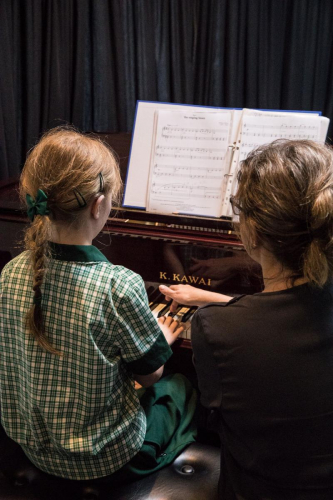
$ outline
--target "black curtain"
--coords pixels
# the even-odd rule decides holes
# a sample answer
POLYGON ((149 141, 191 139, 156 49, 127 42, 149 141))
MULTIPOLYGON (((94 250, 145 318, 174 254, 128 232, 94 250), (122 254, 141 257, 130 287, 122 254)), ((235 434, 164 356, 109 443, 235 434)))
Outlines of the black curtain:
POLYGON ((219 106, 298 110, 318 110, 333 119, 333 4, 332 0, 26 0, 0 0, 0 180, 19 174, 27 151, 48 128, 64 123, 72 123, 83 131, 112 132, 132 130, 136 99, 219 106))

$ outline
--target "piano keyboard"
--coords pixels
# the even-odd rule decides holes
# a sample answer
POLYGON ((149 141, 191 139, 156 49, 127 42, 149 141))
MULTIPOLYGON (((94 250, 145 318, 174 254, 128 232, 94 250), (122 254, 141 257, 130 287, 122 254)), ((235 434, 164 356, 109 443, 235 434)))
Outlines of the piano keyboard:
POLYGON ((153 315, 157 319, 164 315, 172 315, 174 319, 180 322, 184 327, 184 331, 180 334, 179 338, 190 340, 191 338, 191 321, 197 307, 179 306, 175 313, 170 313, 170 308, 171 302, 165 302, 164 296, 160 293, 158 288, 150 287, 147 290, 149 301, 149 306, 151 310, 153 315))
POLYGON ((205 232, 221 234, 226 234, 228 235, 235 234, 235 231, 230 229, 223 229, 206 227, 190 226, 181 225, 175 224, 169 224, 168 227, 182 230, 191 231, 205 232))

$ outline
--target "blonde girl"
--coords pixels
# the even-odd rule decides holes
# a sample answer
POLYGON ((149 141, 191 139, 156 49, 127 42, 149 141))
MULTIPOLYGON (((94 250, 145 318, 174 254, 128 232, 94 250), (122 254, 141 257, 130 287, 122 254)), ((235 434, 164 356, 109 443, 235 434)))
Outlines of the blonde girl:
POLYGON ((194 439, 195 427, 192 421, 195 404, 195 394, 187 380, 178 375, 161 378, 163 366, 172 353, 170 347, 183 328, 170 318, 163 318, 157 323, 150 312, 143 281, 139 276, 124 267, 112 265, 92 243, 103 227, 121 188, 118 164, 113 152, 96 138, 80 134, 71 128, 56 128, 45 134, 29 155, 22 173, 20 187, 31 223, 25 235, 26 250, 7 265, 2 272, 0 286, 0 337, 1 351, 0 370, 1 422, 8 435, 20 445, 27 456, 38 468, 50 474, 75 480, 103 478, 120 481, 134 479, 150 473, 171 462, 180 451, 194 439), (140 400, 134 381, 147 388, 140 400))

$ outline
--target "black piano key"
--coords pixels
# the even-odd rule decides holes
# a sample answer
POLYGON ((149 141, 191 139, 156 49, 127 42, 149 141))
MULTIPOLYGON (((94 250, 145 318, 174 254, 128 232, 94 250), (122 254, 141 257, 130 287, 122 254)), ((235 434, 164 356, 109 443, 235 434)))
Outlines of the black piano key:
POLYGON ((190 308, 189 308, 185 306, 178 306, 176 313, 172 313, 177 316, 177 319, 181 322, 183 322, 183 317, 185 313, 187 313, 190 308))
POLYGON ((166 315, 172 317, 176 316, 179 311, 180 311, 181 307, 181 306, 177 308, 175 312, 168 311, 170 312, 166 315))
POLYGON ((197 307, 191 307, 188 312, 186 312, 183 316, 182 320, 184 323, 190 319, 190 318, 194 313, 197 309, 197 307))

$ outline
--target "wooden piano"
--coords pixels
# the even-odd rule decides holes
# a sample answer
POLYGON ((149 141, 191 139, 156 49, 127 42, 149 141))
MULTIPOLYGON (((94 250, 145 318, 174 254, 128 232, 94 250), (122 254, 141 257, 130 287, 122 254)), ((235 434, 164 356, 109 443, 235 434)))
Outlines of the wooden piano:
MULTIPOLYGON (((107 257, 112 263, 128 267, 142 276, 145 282, 151 307, 155 316, 168 313, 168 307, 158 290, 158 284, 190 284, 206 289, 231 295, 256 292, 261 290, 261 282, 260 271, 247 256, 240 242, 234 232, 230 221, 186 216, 149 214, 140 210, 125 210, 121 208, 112 212, 102 232, 96 239, 94 243, 107 257)), ((18 194, 18 179, 13 179, 0 184, 0 268, 12 257, 20 253, 23 230, 27 222, 25 211, 20 205, 18 194)), ((193 380, 195 376, 191 360, 190 322, 194 309, 180 308, 177 316, 185 322, 186 328, 182 339, 176 342, 170 369, 184 373, 193 380)), ((125 180, 131 140, 131 135, 126 133, 98 135, 109 143, 119 156, 122 179, 125 180)))

